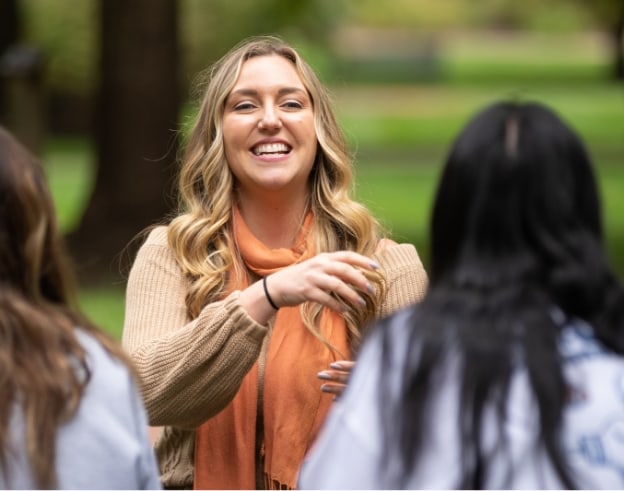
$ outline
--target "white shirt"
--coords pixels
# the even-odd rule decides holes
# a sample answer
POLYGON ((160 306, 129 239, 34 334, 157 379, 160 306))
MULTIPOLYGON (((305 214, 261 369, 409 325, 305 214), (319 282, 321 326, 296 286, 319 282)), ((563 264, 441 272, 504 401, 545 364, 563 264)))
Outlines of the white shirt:
MULTIPOLYGON (((379 472, 383 454, 380 413, 379 380, 380 370, 384 370, 394 398, 401 383, 401 368, 405 359, 408 328, 407 309, 393 317, 389 334, 393 339, 392 365, 381 367, 381 345, 379 332, 373 334, 363 347, 347 389, 333 408, 316 443, 304 461, 299 478, 299 487, 303 489, 386 489, 396 485, 382 481, 384 475, 379 472)), ((594 338, 590 326, 580 321, 575 321, 563 327, 560 342, 560 350, 564 360, 564 374, 574 393, 573 401, 564 410, 563 437, 566 456, 579 485, 585 488, 624 489, 624 357, 606 351, 594 338)), ((524 368, 514 374, 510 389, 508 412, 504 427, 509 443, 510 456, 493 450, 488 459, 489 472, 482 481, 485 488, 563 489, 563 487, 544 451, 536 446, 539 428, 539 418, 524 368), (509 461, 513 475, 507 472, 509 461)), ((451 360, 434 392, 432 416, 419 463, 412 471, 406 487, 412 489, 453 489, 457 487, 461 473, 458 428, 458 379, 456 369, 451 360)), ((485 414, 484 443, 496 442, 498 430, 493 419, 485 414)))
MULTIPOLYGON (((56 447, 56 469, 58 477, 57 489, 162 489, 154 453, 147 434, 148 423, 144 407, 129 371, 121 362, 112 358, 94 338, 79 330, 78 337, 87 352, 87 362, 91 370, 91 378, 86 388, 76 414, 70 421, 59 428, 56 447)), ((7 460, 8 475, 0 471, 0 489, 37 489, 31 472, 25 450, 25 434, 24 419, 21 412, 14 410, 10 424, 10 437, 14 452, 7 460)))

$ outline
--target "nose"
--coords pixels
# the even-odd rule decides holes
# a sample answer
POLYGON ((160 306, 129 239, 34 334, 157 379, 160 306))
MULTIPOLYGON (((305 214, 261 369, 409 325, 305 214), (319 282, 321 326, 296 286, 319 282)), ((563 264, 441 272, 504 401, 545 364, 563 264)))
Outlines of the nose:
POLYGON ((278 113, 273 106, 268 106, 264 108, 264 109, 258 122, 258 128, 262 130, 276 130, 282 128, 282 123, 278 113))

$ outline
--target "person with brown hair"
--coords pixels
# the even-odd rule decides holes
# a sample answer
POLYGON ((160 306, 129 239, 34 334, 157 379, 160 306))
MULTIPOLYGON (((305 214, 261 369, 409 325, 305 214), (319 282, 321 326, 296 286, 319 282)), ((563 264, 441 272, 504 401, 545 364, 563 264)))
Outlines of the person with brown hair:
POLYGON ((386 239, 380 225, 365 207, 351 198, 352 161, 325 87, 296 50, 278 38, 262 36, 243 41, 209 69, 199 111, 189 135, 179 178, 182 211, 167 225, 154 228, 139 251, 128 279, 123 341, 138 367, 151 424, 166 426, 156 445, 165 487, 228 488, 294 488, 300 462, 316 435, 334 398, 344 386, 350 360, 368 323, 421 299, 428 279, 414 246, 386 239), (322 391, 316 374, 325 382, 322 391))
POLYGON ((42 168, 36 158, 9 132, 0 127, 0 487, 16 489, 72 488, 79 489, 160 489, 155 456, 146 431, 147 419, 130 362, 118 344, 81 314, 75 304, 73 270, 57 227, 55 211, 42 168))

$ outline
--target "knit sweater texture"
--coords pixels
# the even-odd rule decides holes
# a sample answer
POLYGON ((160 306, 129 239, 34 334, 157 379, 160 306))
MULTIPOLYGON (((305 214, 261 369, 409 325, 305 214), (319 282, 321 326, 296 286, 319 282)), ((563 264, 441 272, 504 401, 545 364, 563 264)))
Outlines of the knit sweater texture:
MULTIPOLYGON (((167 488, 193 488, 195 428, 224 408, 236 394, 242 380, 256 361, 269 328, 254 321, 239 303, 240 291, 235 291, 222 300, 208 304, 194 320, 189 317, 185 303, 185 297, 190 283, 183 273, 167 242, 167 227, 160 226, 151 231, 138 253, 129 275, 126 294, 126 307, 122 343, 135 362, 142 384, 141 389, 151 425, 165 427, 156 444, 162 483, 167 488)), ((374 256, 386 277, 386 293, 379 315, 385 316, 421 299, 427 287, 427 276, 414 246, 410 244, 400 244, 387 247, 374 256)))

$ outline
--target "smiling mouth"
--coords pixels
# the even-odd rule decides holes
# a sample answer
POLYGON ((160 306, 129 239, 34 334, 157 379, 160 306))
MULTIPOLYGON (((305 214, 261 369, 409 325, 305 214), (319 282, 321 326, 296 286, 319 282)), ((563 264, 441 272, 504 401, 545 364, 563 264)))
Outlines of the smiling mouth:
POLYGON ((291 151, 291 147, 289 145, 282 143, 271 143, 267 144, 260 144, 252 148, 252 152, 257 156, 264 155, 283 155, 288 153, 291 151))

